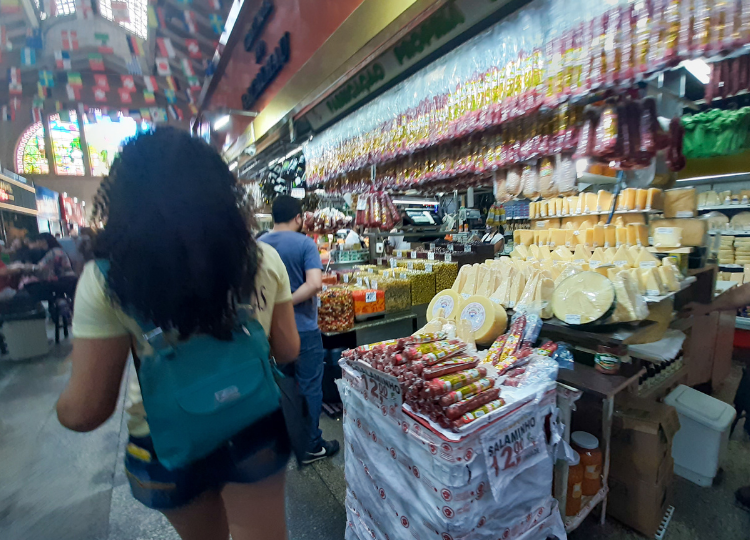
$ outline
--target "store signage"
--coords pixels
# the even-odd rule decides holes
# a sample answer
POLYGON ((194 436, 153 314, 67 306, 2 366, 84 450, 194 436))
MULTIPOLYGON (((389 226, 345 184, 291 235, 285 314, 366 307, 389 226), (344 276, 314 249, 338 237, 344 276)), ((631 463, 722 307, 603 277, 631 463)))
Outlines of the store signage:
POLYGON ((253 19, 251 26, 244 39, 244 47, 247 52, 251 52, 257 40, 260 36, 274 8, 273 3, 269 0, 263 0, 263 1, 258 12, 253 19))
POLYGON ((244 110, 250 110, 257 100, 278 75, 282 68, 288 63, 290 56, 290 33, 286 32, 280 40, 278 45, 253 80, 247 90, 242 96, 242 105, 244 110))
POLYGON ((377 370, 362 361, 355 361, 350 364, 353 369, 358 372, 361 377, 361 383, 359 390, 367 400, 374 402, 376 405, 401 407, 403 403, 403 397, 398 379, 395 377, 377 370))
POLYGON ((411 32, 396 45, 393 52, 399 65, 403 65, 404 61, 419 55, 429 48, 433 39, 437 40, 465 22, 465 17, 454 1, 449 1, 419 26, 411 32))
POLYGON ((13 187, 8 183, 0 180, 0 201, 6 202, 7 201, 11 201, 15 200, 15 196, 13 194, 13 187))
POLYGON ((512 0, 450 0, 395 44, 356 74, 330 97, 313 108, 306 117, 314 130, 318 131, 354 109, 406 71, 427 58, 440 48, 461 35, 510 3, 512 0))

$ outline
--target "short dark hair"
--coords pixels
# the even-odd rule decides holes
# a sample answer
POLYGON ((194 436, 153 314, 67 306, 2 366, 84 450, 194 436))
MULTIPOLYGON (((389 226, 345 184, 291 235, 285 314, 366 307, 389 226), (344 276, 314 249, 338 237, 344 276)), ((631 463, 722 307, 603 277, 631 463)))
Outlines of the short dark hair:
POLYGON ((286 223, 293 220, 296 216, 301 214, 302 210, 299 200, 287 195, 280 195, 274 200, 272 206, 272 217, 274 223, 286 223))

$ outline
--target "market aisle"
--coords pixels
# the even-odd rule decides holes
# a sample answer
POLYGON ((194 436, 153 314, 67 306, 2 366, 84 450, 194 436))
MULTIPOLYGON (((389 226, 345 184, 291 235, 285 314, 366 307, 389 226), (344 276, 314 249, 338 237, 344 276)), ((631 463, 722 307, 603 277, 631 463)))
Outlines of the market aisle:
MULTIPOLYGON (((114 416, 103 426, 91 434, 77 434, 60 427, 55 415, 54 405, 69 376, 70 364, 64 360, 71 347, 66 343, 54 348, 49 356, 34 362, 18 363, 0 362, 0 539, 10 540, 180 540, 161 514, 146 509, 130 496, 122 459, 127 433, 122 397, 114 416)), ((296 540, 316 540, 343 539, 345 524, 343 466, 343 452, 332 459, 300 470, 290 463, 287 492, 289 537, 296 540)), ((341 423, 324 417, 320 421, 326 438, 343 438, 341 423)))

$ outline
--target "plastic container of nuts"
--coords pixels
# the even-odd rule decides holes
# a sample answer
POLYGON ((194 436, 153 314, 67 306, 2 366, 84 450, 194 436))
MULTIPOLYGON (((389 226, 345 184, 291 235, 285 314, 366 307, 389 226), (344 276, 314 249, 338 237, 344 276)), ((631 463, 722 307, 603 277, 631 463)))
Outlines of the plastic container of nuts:
POLYGON ((386 313, 400 312, 411 309, 411 289, 410 280, 391 277, 382 276, 377 283, 378 288, 383 290, 385 294, 385 307, 386 313))
POLYGON ((440 261, 435 261, 430 264, 426 265, 426 270, 432 270, 435 275, 435 285, 436 291, 440 291, 451 288, 458 274, 458 264, 454 262, 447 263, 440 261))
POLYGON ((402 269, 397 273, 397 277, 401 279, 405 279, 409 280, 411 287, 411 291, 412 305, 417 305, 430 302, 435 295, 435 276, 432 272, 402 269))

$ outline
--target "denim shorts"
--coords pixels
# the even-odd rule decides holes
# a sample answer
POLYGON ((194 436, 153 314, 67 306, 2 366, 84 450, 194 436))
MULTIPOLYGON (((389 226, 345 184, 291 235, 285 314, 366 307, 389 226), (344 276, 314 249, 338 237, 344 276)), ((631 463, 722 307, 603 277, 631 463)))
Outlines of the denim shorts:
POLYGON ((205 491, 222 489, 225 484, 231 483, 250 484, 268 478, 285 469, 291 453, 291 448, 282 413, 280 409, 242 431, 208 456, 181 468, 168 470, 157 459, 151 437, 135 437, 131 435, 125 452, 125 468, 133 496, 147 507, 157 510, 171 510, 186 505, 205 491))

